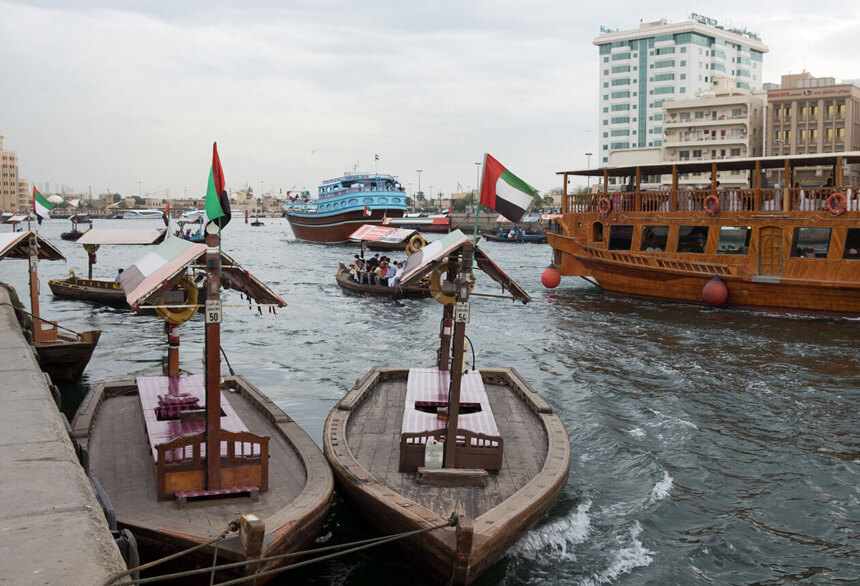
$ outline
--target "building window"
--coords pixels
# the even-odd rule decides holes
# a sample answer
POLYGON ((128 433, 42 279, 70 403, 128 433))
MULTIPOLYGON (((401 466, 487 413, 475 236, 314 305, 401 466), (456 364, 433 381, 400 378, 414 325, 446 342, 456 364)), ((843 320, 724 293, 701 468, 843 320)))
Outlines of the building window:
POLYGON ((611 82, 612 86, 626 85, 630 85, 630 80, 627 78, 619 78, 621 79, 616 79, 611 82))
POLYGON ((831 233, 831 228, 795 228, 793 243, 790 256, 796 258, 826 258, 828 253, 831 233))
POLYGON ((677 251, 689 253, 704 253, 707 240, 708 226, 680 226, 679 230, 678 245, 677 251))
POLYGON ((667 87, 663 87, 655 88, 654 93, 655 94, 659 95, 660 94, 673 94, 674 92, 674 87, 669 86, 667 87))
POLYGON ((658 61, 654 63, 654 67, 657 68, 674 67, 675 65, 675 61, 673 60, 664 60, 662 61, 658 61))
POLYGON ((614 225, 610 227, 609 243, 607 247, 611 250, 630 250, 632 245, 633 225, 614 225))
POLYGON ((751 233, 751 228, 744 226, 721 226, 719 234, 719 238, 716 254, 736 254, 740 255, 748 253, 751 233))
POLYGON ((618 111, 625 111, 630 110, 630 105, 628 104, 614 104, 610 107, 613 112, 618 111))
POLYGON ((653 252, 665 252, 667 243, 669 228, 664 225, 647 225, 643 226, 642 235, 640 246, 640 251, 653 252))
POLYGON ((848 228, 847 231, 843 255, 843 259, 860 259, 860 228, 848 228))

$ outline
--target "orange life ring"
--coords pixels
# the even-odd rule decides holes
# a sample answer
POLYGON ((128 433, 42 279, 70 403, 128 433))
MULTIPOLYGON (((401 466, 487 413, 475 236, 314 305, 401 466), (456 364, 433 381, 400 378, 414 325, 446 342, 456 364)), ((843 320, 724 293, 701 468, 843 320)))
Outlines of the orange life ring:
POLYGON ((832 215, 836 216, 841 214, 847 210, 847 198, 842 192, 833 192, 827 199, 825 203, 827 209, 832 215))
POLYGON ((604 196, 599 199, 597 206, 597 210, 602 217, 604 217, 610 213, 612 206, 611 202, 608 198, 604 196))
POLYGON ((714 216, 719 212, 720 208, 720 201, 718 197, 714 194, 709 194, 705 199, 703 203, 703 208, 709 215, 714 216))

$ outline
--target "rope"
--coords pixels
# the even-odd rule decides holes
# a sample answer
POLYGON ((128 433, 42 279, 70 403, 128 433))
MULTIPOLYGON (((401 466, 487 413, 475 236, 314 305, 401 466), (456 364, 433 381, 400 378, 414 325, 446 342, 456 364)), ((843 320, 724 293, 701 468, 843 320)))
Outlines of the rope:
MULTIPOLYGON (((219 542, 224 539, 226 535, 239 529, 239 521, 235 520, 228 524, 227 528, 217 537, 207 542, 199 544, 187 549, 157 560, 144 564, 109 577, 103 586, 109 586, 116 583, 117 580, 128 576, 136 572, 142 571, 172 560, 219 542)), ((150 579, 140 579, 129 582, 124 582, 121 584, 141 584, 158 580, 150 579)), ((208 568, 203 571, 210 571, 208 568)))
MULTIPOLYGON (((176 580, 206 573, 254 565, 307 555, 312 555, 345 548, 349 549, 299 562, 286 567, 279 567, 217 584, 217 586, 230 586, 246 582, 285 571, 336 558, 369 548, 443 528, 457 525, 458 517, 456 513, 452 513, 451 517, 444 523, 429 527, 393 535, 371 538, 350 543, 340 544, 299 552, 295 552, 214 566, 210 568, 202 568, 147 578, 135 579, 117 584, 116 586, 127 586, 147 584, 169 580, 176 580)), ((148 564, 125 572, 105 584, 113 584, 113 580, 126 576, 135 571, 148 568, 213 543, 218 539, 211 542, 148 564)))
MULTIPOLYGON (((35 315, 24 309, 11 304, 12 303, 2 302, 0 306, 4 305, 9 306, 16 310, 16 311, 20 311, 34 319, 41 321, 48 321, 41 317, 35 315)), ((80 337, 82 334, 78 332, 57 324, 56 327, 70 332, 80 337)))

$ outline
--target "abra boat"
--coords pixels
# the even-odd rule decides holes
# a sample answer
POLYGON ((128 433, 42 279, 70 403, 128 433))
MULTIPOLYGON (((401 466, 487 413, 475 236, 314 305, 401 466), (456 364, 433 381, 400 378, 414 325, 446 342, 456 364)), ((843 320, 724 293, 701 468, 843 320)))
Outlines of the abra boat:
POLYGON ((561 218, 561 214, 546 214, 542 215, 525 215, 517 225, 501 215, 497 218, 495 233, 489 232, 482 233, 483 238, 489 241, 512 243, 546 243, 546 228, 553 221, 561 218))
POLYGON ((464 373, 465 339, 473 265, 485 272, 516 300, 528 302, 529 296, 458 229, 409 257, 402 281, 405 286, 413 285, 429 274, 438 291, 437 298, 444 306, 436 364, 429 368, 372 368, 337 404, 326 420, 323 435, 324 449, 343 495, 367 521, 384 534, 426 529, 425 533, 398 542, 411 560, 437 581, 467 585, 490 567, 553 506, 567 479, 571 446, 561 420, 535 390, 512 368, 474 368, 464 373), (440 528, 456 511, 455 526, 440 528))
POLYGON ((559 234, 547 234, 555 265, 562 275, 585 277, 609 292, 664 299, 782 311, 823 312, 844 315, 860 315, 860 196, 857 185, 843 184, 843 166, 860 164, 860 151, 839 153, 684 162, 559 172, 564 177, 563 216, 559 234), (569 176, 602 176, 602 192, 592 194, 567 194, 566 187, 569 176), (796 184, 796 171, 803 168, 826 169, 833 180, 832 185, 786 187, 796 184), (711 187, 704 189, 681 188, 678 181, 683 175, 707 173, 711 187), (669 178, 669 188, 649 192, 641 189, 641 177, 663 174, 669 178), (611 177, 633 177, 632 186, 625 192, 609 192, 606 188, 611 177), (765 187, 761 175, 768 170, 780 172, 785 187, 765 187), (719 180, 738 174, 745 187, 718 188, 719 180))
POLYGON ((117 214, 117 216, 123 219, 159 219, 163 218, 164 214, 163 210, 149 208, 151 209, 135 209, 125 210, 117 214))
POLYGON ((301 240, 325 243, 345 243, 349 236, 360 224, 380 224, 384 218, 399 218, 406 212, 406 197, 405 190, 394 176, 382 174, 352 173, 347 172, 343 176, 325 181, 319 186, 317 199, 297 197, 284 205, 284 213, 296 238, 301 240))
POLYGON ((37 269, 39 259, 48 260, 65 260, 64 256, 51 244, 33 232, 26 231, 12 234, 0 234, 0 260, 8 258, 29 259, 29 275, 31 310, 29 315, 23 315, 21 320, 25 330, 30 330, 29 336, 37 353, 37 359, 41 369, 49 374, 54 381, 70 381, 80 378, 99 340, 101 331, 96 330, 79 333, 58 326, 57 322, 51 322, 40 317, 39 302, 39 289, 37 269))
POLYGON ((365 224, 349 235, 349 241, 361 244, 362 250, 366 249, 382 251, 403 251, 414 252, 426 245, 426 241, 417 230, 398 228, 386 225, 380 226, 365 224))
POLYGON ((79 277, 70 269, 70 277, 63 279, 52 279, 47 282, 54 296, 127 307, 125 295, 117 279, 93 279, 93 266, 96 262, 96 252, 101 245, 151 245, 160 242, 165 236, 165 229, 145 228, 141 229, 90 229, 76 241, 83 246, 88 255, 88 278, 79 277))
POLYGON ((205 212, 197 209, 190 209, 185 212, 177 219, 178 229, 174 235, 192 242, 204 242, 205 238, 204 232, 205 216, 205 212))
POLYGON ((375 297, 386 297, 396 299, 418 299, 430 297, 431 293, 426 284, 422 285, 406 287, 391 287, 378 285, 360 284, 351 278, 349 270, 343 263, 339 263, 339 268, 336 274, 336 281, 341 288, 346 291, 360 296, 375 297))
MULTIPOLYGON (((272 309, 285 305, 282 299, 225 254, 219 254, 218 228, 211 222, 206 244, 196 244, 169 236, 151 255, 124 272, 121 281, 132 309, 158 305, 168 321, 168 375, 102 383, 86 397, 73 422, 73 432, 90 453, 90 473, 100 482, 112 504, 119 525, 133 532, 145 556, 153 557, 208 543, 241 515, 240 534, 206 546, 181 559, 181 570, 212 566, 216 550, 218 562, 252 562, 257 558, 304 550, 313 543, 328 511, 333 491, 333 477, 319 448, 294 421, 250 383, 235 375, 220 377, 221 283, 272 309), (189 272, 207 267, 205 375, 180 375, 178 322, 189 319, 197 308, 196 293, 190 298, 189 272), (186 297, 166 302, 173 292, 185 290, 186 297)), ((262 583, 295 559, 272 560, 215 572, 218 581, 252 575, 262 583)))
POLYGON ((440 214, 429 216, 418 214, 399 218, 387 218, 382 224, 397 227, 417 230, 421 232, 448 233, 451 229, 451 220, 449 215, 445 214, 440 214))

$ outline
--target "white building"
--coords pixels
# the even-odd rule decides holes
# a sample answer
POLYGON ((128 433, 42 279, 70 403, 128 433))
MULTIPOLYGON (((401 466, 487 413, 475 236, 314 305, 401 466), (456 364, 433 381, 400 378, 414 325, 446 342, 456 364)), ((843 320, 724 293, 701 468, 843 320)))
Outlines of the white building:
POLYGON ((714 20, 692 14, 687 22, 669 23, 664 19, 640 25, 636 30, 605 32, 593 41, 599 48, 600 81, 599 85, 600 131, 600 166, 608 165, 610 152, 614 150, 661 147, 663 130, 662 107, 665 100, 695 98, 697 93, 711 90, 712 77, 730 77, 736 80, 738 88, 754 91, 762 88, 763 54, 769 50, 755 34, 739 29, 725 29, 714 20))

